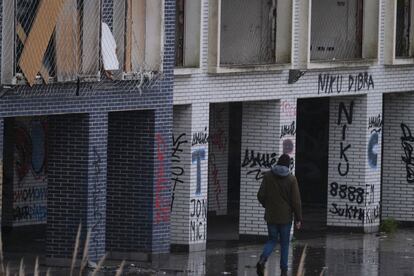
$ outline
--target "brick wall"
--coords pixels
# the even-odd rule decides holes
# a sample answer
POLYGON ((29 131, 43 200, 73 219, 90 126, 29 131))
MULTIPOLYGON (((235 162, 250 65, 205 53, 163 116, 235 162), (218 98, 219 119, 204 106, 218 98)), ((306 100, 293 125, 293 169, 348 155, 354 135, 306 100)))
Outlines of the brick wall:
POLYGON ((121 252, 150 252, 151 248, 152 215, 152 189, 154 165, 153 155, 154 147, 154 111, 135 111, 133 112, 118 112, 109 114, 108 131, 108 163, 107 196, 107 231, 106 242, 108 251, 121 252))
POLYGON ((242 154, 241 158, 242 162, 240 186, 240 214, 239 233, 245 235, 267 235, 267 228, 263 218, 264 216, 264 210, 257 199, 257 193, 261 183, 262 173, 268 171, 271 165, 276 163, 278 157, 280 130, 279 126, 280 110, 280 104, 276 101, 259 101, 255 102, 243 103, 242 142, 242 154))
MULTIPOLYGON (((49 116, 49 134, 48 139, 49 151, 48 156, 49 160, 48 173, 47 223, 46 249, 48 258, 71 258, 75 244, 76 235, 79 224, 86 225, 86 216, 88 176, 88 118, 87 114, 73 114, 69 115, 49 116)), ((83 226, 83 238, 86 231, 83 226)))
POLYGON ((171 184, 173 191, 171 214, 171 244, 188 244, 190 225, 189 219, 190 213, 190 204, 189 200, 190 196, 190 178, 191 156, 191 146, 192 142, 191 131, 191 115, 192 109, 190 105, 174 106, 173 146, 171 159, 172 165, 171 169, 172 173, 171 184))
POLYGON ((414 105, 414 96, 411 92, 401 94, 392 94, 384 96, 384 129, 383 160, 382 185, 382 219, 393 218, 400 221, 414 221, 414 214, 412 211, 414 207, 414 185, 413 166, 410 160, 412 153, 411 149, 413 144, 412 134, 414 129, 414 115, 413 111, 414 105))

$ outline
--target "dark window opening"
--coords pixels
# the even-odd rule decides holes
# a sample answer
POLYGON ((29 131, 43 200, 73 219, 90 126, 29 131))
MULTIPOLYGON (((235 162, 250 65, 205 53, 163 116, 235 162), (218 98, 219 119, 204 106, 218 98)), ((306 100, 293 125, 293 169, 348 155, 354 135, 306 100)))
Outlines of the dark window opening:
POLYGON ((396 25, 396 57, 410 57, 410 40, 411 10, 411 0, 398 0, 397 4, 396 25))

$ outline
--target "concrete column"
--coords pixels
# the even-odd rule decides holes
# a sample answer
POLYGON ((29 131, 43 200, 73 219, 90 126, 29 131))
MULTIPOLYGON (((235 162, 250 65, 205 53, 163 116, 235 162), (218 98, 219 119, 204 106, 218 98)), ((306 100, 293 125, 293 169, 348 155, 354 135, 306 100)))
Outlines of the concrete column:
POLYGON ((152 254, 168 253, 170 251, 171 235, 170 229, 171 217, 171 202, 172 198, 171 179, 171 170, 172 126, 172 113, 173 115, 172 105, 162 108, 160 108, 155 111, 154 129, 154 162, 153 194, 152 201, 153 199, 152 234, 152 246, 151 248, 152 254))
POLYGON ((330 105, 329 163, 328 184, 328 207, 327 222, 328 226, 351 227, 369 232, 377 230, 379 223, 379 207, 380 193, 381 157, 380 150, 382 125, 381 121, 382 100, 380 95, 349 97, 332 98, 330 105))
POLYGON ((208 142, 203 139, 193 141, 193 137, 197 137, 201 133, 208 133, 209 119, 209 103, 204 103, 200 104, 193 104, 191 118, 191 155, 190 180, 189 215, 190 220, 189 229, 190 233, 189 250, 194 251, 205 250, 207 234, 207 204, 208 186, 208 158, 209 146, 208 142))
POLYGON ((411 93, 400 93, 396 94, 389 94, 384 96, 384 142, 383 153, 382 204, 382 219, 394 219, 403 222, 408 222, 412 223, 414 220, 414 214, 413 210, 414 206, 414 161, 413 157, 414 137, 414 95, 411 93))
POLYGON ((105 254, 106 246, 106 206, 107 172, 107 158, 108 136, 108 113, 94 113, 89 115, 88 167, 87 206, 87 227, 91 232, 91 237, 89 251, 89 256, 91 260, 96 262, 105 254))
POLYGON ((297 100, 293 98, 288 98, 280 100, 280 120, 279 118, 280 126, 280 131, 279 152, 280 154, 284 153, 288 154, 291 158, 291 164, 290 169, 293 174, 295 170, 296 139, 296 120, 297 100))
POLYGON ((240 235, 267 235, 267 228, 263 218, 264 214, 264 210, 257 199, 257 193, 263 177, 262 174, 270 169, 270 167, 276 163, 279 152, 280 130, 280 102, 276 101, 265 101, 261 102, 247 102, 243 103, 241 158, 242 162, 241 167, 240 190, 240 214, 239 231, 240 235))
POLYGON ((191 161, 191 149, 192 139, 191 137, 192 105, 183 105, 181 106, 174 106, 173 113, 173 129, 171 161, 171 182, 172 190, 171 213, 171 238, 172 250, 187 250, 187 246, 189 245, 190 229, 189 216, 190 218, 190 183, 191 161))

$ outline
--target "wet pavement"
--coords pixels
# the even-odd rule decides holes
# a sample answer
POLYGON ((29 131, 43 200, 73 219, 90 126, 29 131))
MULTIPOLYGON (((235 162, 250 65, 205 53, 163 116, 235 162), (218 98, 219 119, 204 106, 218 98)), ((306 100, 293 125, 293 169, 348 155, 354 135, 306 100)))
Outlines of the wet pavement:
MULTIPOLYGON (((306 244, 308 248, 305 264, 305 275, 320 275, 321 271, 325 269, 324 275, 382 275, 403 276, 414 275, 414 228, 400 228, 393 235, 376 234, 331 233, 323 230, 319 231, 313 231, 305 230, 297 234, 291 245, 289 256, 289 275, 296 275, 302 251, 306 244)), ((127 262, 123 275, 256 275, 255 266, 263 245, 261 241, 240 242, 236 241, 215 240, 207 242, 207 250, 203 252, 195 252, 190 254, 176 253, 158 257, 151 263, 127 262)), ((24 254, 27 275, 34 275, 29 273, 33 270, 35 255, 21 252, 6 252, 6 262, 10 262, 16 273, 20 258, 24 254)), ((280 275, 279 264, 279 253, 277 249, 267 263, 265 275, 280 275)), ((110 261, 105 264, 105 272, 97 275, 115 275, 115 271, 119 262, 110 261)), ((52 275, 69 275, 68 270, 60 268, 51 268, 52 275)), ((41 271, 45 272, 47 268, 42 266, 41 271)), ((28 247, 26 251, 32 251, 28 247)))

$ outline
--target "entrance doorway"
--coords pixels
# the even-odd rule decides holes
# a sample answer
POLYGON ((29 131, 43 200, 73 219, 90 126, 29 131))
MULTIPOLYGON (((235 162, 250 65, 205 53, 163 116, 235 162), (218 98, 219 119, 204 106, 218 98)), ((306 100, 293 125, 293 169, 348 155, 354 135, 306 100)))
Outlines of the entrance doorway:
POLYGON ((241 145, 242 107, 242 103, 220 103, 220 104, 210 104, 209 141, 209 184, 207 232, 207 241, 213 241, 238 240, 239 220, 240 188, 241 145))
POLYGON ((319 230, 326 226, 328 171, 329 130, 329 98, 314 98, 310 99, 299 99, 297 106, 296 159, 296 174, 298 181, 302 200, 304 217, 306 221, 304 225, 305 230, 319 230))

